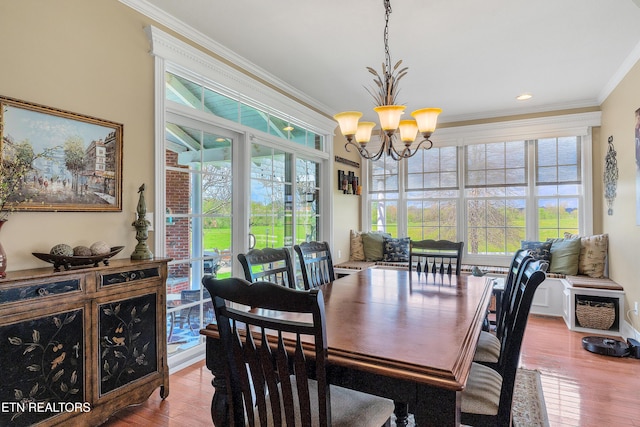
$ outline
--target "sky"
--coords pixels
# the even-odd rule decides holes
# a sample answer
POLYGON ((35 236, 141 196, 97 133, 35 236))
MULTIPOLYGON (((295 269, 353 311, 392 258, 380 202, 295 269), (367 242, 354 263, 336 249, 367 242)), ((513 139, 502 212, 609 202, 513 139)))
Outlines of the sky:
POLYGON ((100 139, 104 140, 114 129, 73 119, 51 115, 12 106, 4 105, 4 137, 10 137, 18 143, 28 139, 37 154, 45 148, 52 148, 56 146, 63 146, 68 137, 78 136, 83 140, 85 149, 92 141, 100 139))

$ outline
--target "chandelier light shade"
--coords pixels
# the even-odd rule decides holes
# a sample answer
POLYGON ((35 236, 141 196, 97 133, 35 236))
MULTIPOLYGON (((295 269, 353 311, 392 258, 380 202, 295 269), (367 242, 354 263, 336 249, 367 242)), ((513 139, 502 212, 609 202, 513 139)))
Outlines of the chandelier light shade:
POLYGON ((430 138, 436 128, 438 115, 443 111, 438 108, 425 108, 414 111, 410 115, 416 120, 400 120, 406 107, 398 104, 396 98, 399 90, 398 81, 407 74, 408 67, 400 68, 402 61, 398 61, 392 68, 388 42, 388 28, 391 11, 390 0, 383 0, 385 8, 384 44, 385 50, 385 61, 381 74, 372 68, 367 66, 368 71, 375 76, 374 81, 377 87, 375 91, 368 90, 373 97, 376 103, 374 110, 378 115, 383 143, 375 153, 369 152, 366 147, 376 124, 372 122, 358 122, 363 113, 355 111, 350 111, 339 113, 334 116, 339 125, 341 131, 347 140, 344 148, 349 152, 349 146, 355 147, 363 159, 378 160, 384 153, 396 160, 413 157, 424 144, 424 149, 430 149, 433 144, 430 138), (399 152, 394 146, 394 140, 399 138, 402 142, 402 147, 399 152), (422 140, 412 149, 419 131, 422 140))
POLYGON ((355 134, 355 138, 358 143, 362 144, 366 144, 370 140, 372 132, 377 123, 373 122, 361 122, 357 124, 357 129, 355 134))

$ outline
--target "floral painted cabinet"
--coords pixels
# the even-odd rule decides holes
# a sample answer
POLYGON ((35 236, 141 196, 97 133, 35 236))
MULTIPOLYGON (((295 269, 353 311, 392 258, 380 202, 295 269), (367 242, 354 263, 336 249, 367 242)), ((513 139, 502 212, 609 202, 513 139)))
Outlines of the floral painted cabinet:
POLYGON ((0 339, 2 350, 0 354, 0 366, 2 366, 3 378, 0 390, 0 400, 6 407, 0 411, 0 425, 31 425, 50 417, 53 411, 47 411, 44 404, 56 402, 80 403, 84 402, 85 390, 84 361, 84 309, 77 309, 69 311, 53 314, 0 327, 0 339))
POLYGON ((126 406, 144 402, 159 386, 161 397, 167 397, 169 390, 165 337, 166 321, 166 301, 165 286, 168 260, 158 259, 145 261, 111 260, 110 265, 55 273, 52 268, 9 272, 6 279, 0 281, 0 426, 98 425, 118 410, 126 406))

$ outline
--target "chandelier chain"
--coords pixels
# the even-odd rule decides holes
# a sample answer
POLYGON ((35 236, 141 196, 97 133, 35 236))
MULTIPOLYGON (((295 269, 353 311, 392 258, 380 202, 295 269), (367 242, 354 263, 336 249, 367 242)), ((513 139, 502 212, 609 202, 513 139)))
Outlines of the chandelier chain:
POLYGON ((346 138, 345 151, 350 152, 349 147, 355 148, 363 158, 375 161, 386 155, 396 161, 414 156, 418 153, 420 148, 427 150, 431 149, 433 145, 430 137, 435 129, 437 117, 442 110, 438 108, 423 108, 410 113, 417 120, 399 120, 406 106, 398 104, 399 81, 407 74, 408 67, 401 67, 402 59, 392 65, 389 44, 389 28, 390 16, 392 12, 390 0, 383 0, 385 11, 385 23, 383 36, 385 55, 382 72, 370 67, 365 67, 374 77, 374 83, 373 90, 366 89, 374 99, 376 107, 374 107, 380 118, 381 128, 379 132, 381 144, 374 152, 370 152, 367 148, 375 123, 371 122, 357 122, 362 116, 362 112, 354 111, 348 111, 334 115, 340 126, 340 130, 346 138), (419 131, 423 139, 415 145, 415 138, 419 131))
POLYGON ((391 102, 392 94, 388 92, 390 92, 391 88, 389 84, 391 77, 391 59, 388 38, 389 40, 389 25, 390 15, 392 11, 391 7, 390 0, 384 0, 385 12, 385 22, 384 33, 383 40, 384 38, 385 56, 385 80, 387 92, 386 100, 389 105, 393 102, 391 102))

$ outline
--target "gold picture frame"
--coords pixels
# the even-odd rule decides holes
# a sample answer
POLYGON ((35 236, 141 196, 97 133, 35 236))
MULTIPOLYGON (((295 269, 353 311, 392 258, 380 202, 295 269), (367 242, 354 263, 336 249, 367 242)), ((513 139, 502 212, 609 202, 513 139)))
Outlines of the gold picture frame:
POLYGON ((8 196, 5 208, 14 211, 93 211, 97 212, 122 211, 122 173, 123 125, 118 123, 11 98, 0 96, 0 156, 4 166, 27 158, 26 166, 21 167, 18 187, 8 196))

